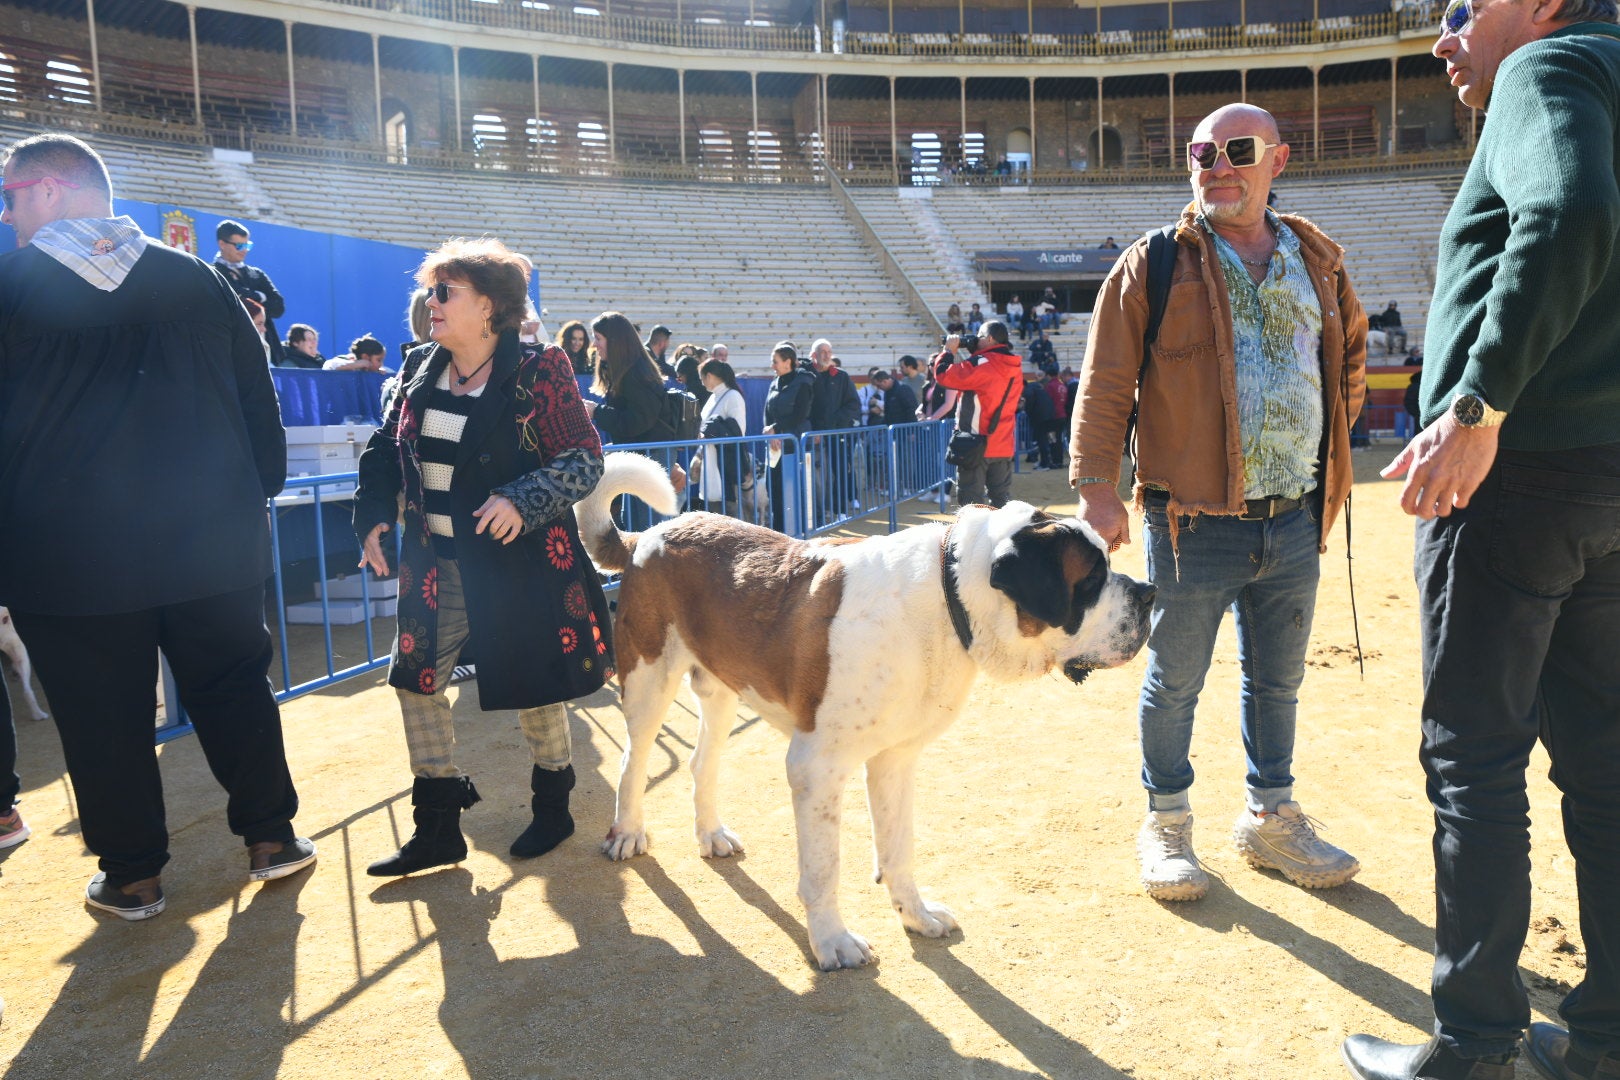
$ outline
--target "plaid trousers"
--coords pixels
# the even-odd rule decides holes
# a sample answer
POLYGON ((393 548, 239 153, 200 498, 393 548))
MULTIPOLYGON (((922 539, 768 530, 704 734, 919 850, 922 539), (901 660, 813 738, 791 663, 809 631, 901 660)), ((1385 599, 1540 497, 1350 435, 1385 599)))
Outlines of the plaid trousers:
MULTIPOLYGON (((462 775, 454 760, 455 735, 451 708, 444 685, 432 695, 424 695, 396 688, 401 707, 412 773, 421 778, 441 778, 462 775)), ((438 559, 436 670, 450 673, 470 633, 458 561, 438 559)), ((549 770, 560 770, 571 764, 571 745, 566 706, 560 703, 519 711, 519 724, 527 741, 534 764, 549 770)))

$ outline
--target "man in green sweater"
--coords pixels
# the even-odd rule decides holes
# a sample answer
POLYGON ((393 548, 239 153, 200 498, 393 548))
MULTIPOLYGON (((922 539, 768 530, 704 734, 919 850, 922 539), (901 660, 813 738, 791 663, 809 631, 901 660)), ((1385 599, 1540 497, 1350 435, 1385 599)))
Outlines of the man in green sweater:
POLYGON ((1401 1046, 1364 1036, 1347 1038, 1342 1051, 1352 1074, 1365 1080, 1510 1080, 1527 1024, 1529 1057, 1539 1074, 1556 1080, 1620 1077, 1620 443, 1620 39, 1615 0, 1451 0, 1435 48, 1464 104, 1490 110, 1484 135, 1442 231, 1421 390, 1423 429, 1384 472, 1405 478, 1402 508, 1417 516, 1416 573, 1421 605, 1424 689, 1421 758, 1435 811, 1436 943, 1432 988, 1436 1035, 1422 1046, 1401 1046), (1549 750, 1576 874, 1587 971, 1559 1009, 1569 1029, 1534 1023, 1517 967, 1531 911, 1526 767, 1539 735, 1549 750))

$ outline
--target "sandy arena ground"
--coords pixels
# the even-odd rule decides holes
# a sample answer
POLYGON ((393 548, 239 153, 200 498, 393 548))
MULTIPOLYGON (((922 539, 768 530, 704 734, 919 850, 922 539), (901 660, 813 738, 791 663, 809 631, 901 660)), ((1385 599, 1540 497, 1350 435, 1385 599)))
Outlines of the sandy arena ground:
MULTIPOLYGON (((1419 687, 1409 524, 1375 471, 1393 449, 1357 454, 1362 478, 1355 495, 1356 583, 1367 675, 1356 670, 1342 526, 1329 544, 1300 719, 1297 794, 1331 839, 1360 857, 1363 873, 1345 888, 1313 893, 1246 866, 1226 838, 1242 800, 1242 758, 1235 725, 1236 665, 1229 620, 1200 708, 1195 747, 1198 851, 1218 879, 1203 902, 1162 905, 1138 886, 1133 840, 1143 812, 1133 711, 1143 660, 1074 687, 1057 675, 1017 686, 980 683, 959 723, 923 756, 917 791, 918 873, 926 894, 950 905, 965 929, 941 941, 907 936, 870 877, 870 830, 858 776, 846 796, 843 908, 850 925, 870 938, 882 959, 866 969, 823 974, 812 968, 795 883, 794 829, 782 764, 786 740, 750 714, 739 715, 724 764, 725 819, 744 838, 745 856, 708 862, 696 856, 685 762, 697 722, 685 693, 670 713, 648 803, 653 852, 624 864, 597 852, 609 822, 624 724, 609 690, 573 707, 578 833, 554 854, 514 864, 505 849, 527 820, 527 765, 514 713, 479 713, 473 689, 459 690, 460 760, 485 797, 463 820, 474 852, 462 867, 386 882, 362 872, 409 834, 409 779, 395 701, 379 674, 286 705, 286 739, 303 806, 297 825, 321 850, 315 871, 263 886, 245 885, 246 856, 225 828, 223 800, 192 737, 161 748, 173 837, 166 914, 136 925, 88 912, 81 895, 95 863, 82 848, 54 725, 19 720, 24 811, 35 836, 0 862, 1 1062, 13 1080, 74 1078, 620 1078, 1021 1077, 1279 1080, 1340 1077, 1339 1040, 1359 1030, 1415 1043, 1426 1037, 1432 918, 1431 818, 1416 760, 1419 687)), ((1572 872, 1543 758, 1533 765, 1535 917, 1522 968, 1537 1018, 1548 1019, 1582 967, 1572 872)), ((1061 511, 1074 506, 1059 473, 1023 473, 1014 494, 1061 511)), ((1139 574, 1139 543, 1116 560, 1139 574)))

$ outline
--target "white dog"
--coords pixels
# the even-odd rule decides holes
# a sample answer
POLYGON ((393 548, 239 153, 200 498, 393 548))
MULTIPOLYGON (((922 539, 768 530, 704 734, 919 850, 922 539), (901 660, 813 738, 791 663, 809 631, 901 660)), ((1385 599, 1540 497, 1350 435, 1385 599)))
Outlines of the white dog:
POLYGON ((20 681, 22 693, 31 711, 32 719, 37 721, 47 719, 49 714, 41 708, 32 685, 32 667, 26 648, 17 633, 7 609, 0 606, 0 652, 9 657, 20 681))
POLYGON ((952 526, 932 524, 858 541, 800 541, 729 517, 687 513, 638 534, 621 534, 607 513, 614 496, 631 493, 667 515, 677 504, 663 469, 643 456, 615 452, 597 489, 575 508, 583 541, 599 569, 623 572, 615 626, 617 665, 628 731, 613 825, 603 846, 610 858, 628 859, 649 847, 642 808, 650 751, 683 675, 700 702, 700 731, 691 759, 699 850, 706 857, 727 857, 743 847, 717 810, 717 752, 741 698, 790 738, 787 762, 797 824, 801 899, 806 904, 812 952, 823 970, 862 965, 874 959, 869 943, 846 927, 837 907, 840 805, 848 776, 864 762, 874 831, 876 872, 907 929, 936 938, 958 925, 948 908, 924 901, 913 877, 913 768, 921 750, 956 718, 980 670, 999 679, 1028 679, 1059 669, 1077 684, 1093 669, 1125 663, 1146 640, 1153 587, 1109 571, 1106 546, 1078 519, 1056 519, 1024 503, 963 509, 952 526))

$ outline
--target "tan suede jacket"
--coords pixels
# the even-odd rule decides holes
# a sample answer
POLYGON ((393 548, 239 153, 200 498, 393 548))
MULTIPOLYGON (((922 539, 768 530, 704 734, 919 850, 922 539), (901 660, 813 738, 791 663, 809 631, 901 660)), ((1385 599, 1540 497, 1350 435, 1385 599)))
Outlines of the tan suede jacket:
MULTIPOLYGON (((1138 422, 1135 502, 1140 509, 1144 487, 1168 490, 1171 515, 1238 514, 1244 510, 1243 459, 1238 415, 1231 308, 1213 237, 1196 222, 1196 205, 1189 204, 1177 225, 1177 262, 1165 312, 1142 382, 1138 422)), ((1144 237, 1128 248, 1108 276, 1096 300, 1072 425, 1070 477, 1119 477, 1127 425, 1136 393, 1147 317, 1147 241, 1144 237)), ((1320 551, 1349 493, 1353 479, 1349 433, 1364 401, 1366 318, 1342 264, 1343 250, 1303 217, 1280 215, 1298 237, 1321 304, 1324 437, 1317 466, 1323 497, 1320 551)))

